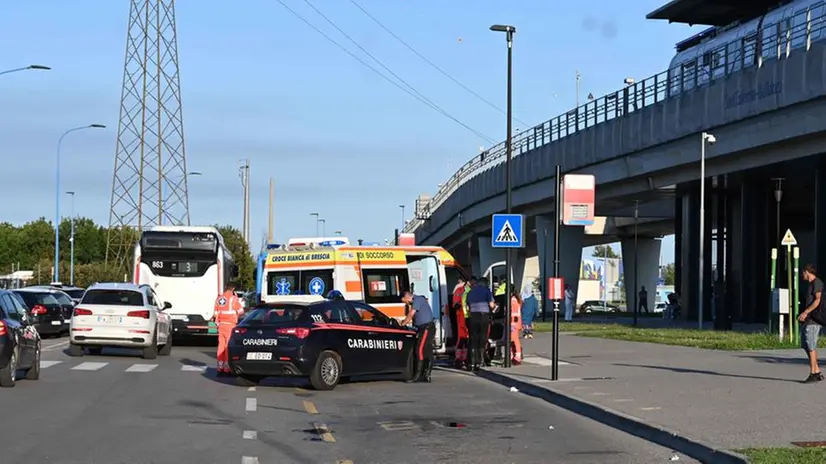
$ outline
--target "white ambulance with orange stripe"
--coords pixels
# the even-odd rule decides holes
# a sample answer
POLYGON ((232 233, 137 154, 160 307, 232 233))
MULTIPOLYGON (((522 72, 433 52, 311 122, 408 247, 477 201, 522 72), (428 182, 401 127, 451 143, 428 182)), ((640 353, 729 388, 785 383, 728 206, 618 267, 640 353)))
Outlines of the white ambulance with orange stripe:
POLYGON ((418 246, 353 246, 343 237, 317 239, 292 239, 285 245, 268 251, 263 267, 260 294, 261 302, 276 302, 287 297, 297 295, 326 295, 332 290, 338 290, 348 300, 362 301, 379 309, 383 313, 400 321, 406 317, 404 304, 400 300, 402 291, 410 290, 427 298, 433 308, 437 329, 435 345, 438 351, 445 352, 445 342, 451 335, 449 308, 452 291, 460 277, 468 278, 450 253, 440 247, 418 246))

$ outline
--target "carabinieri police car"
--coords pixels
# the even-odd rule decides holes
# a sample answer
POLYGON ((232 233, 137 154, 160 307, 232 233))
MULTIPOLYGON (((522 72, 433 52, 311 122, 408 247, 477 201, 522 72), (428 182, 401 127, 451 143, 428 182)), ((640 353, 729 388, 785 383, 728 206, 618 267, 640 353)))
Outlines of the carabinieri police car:
POLYGON ((282 302, 259 304, 252 309, 235 328, 229 342, 229 364, 240 385, 251 386, 270 376, 289 376, 308 377, 313 387, 319 390, 332 390, 341 381, 351 376, 378 374, 402 374, 403 380, 410 381, 414 375, 414 358, 415 332, 402 327, 395 319, 389 318, 373 307, 361 302, 340 299, 326 300, 319 296, 292 296, 282 302))

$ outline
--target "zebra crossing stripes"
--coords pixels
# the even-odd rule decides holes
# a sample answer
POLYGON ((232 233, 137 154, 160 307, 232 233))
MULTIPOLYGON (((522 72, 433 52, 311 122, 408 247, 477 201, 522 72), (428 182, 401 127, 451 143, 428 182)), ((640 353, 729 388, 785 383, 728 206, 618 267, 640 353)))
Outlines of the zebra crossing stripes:
POLYGON ((125 370, 128 372, 149 372, 155 369, 159 365, 155 364, 134 364, 125 370))
MULTIPOLYGON (((82 362, 73 366, 68 362, 56 360, 41 360, 40 370, 52 368, 62 364, 68 365, 68 370, 92 372, 114 367, 125 372, 136 373, 147 373, 156 370, 160 364, 137 363, 127 366, 122 364, 107 362, 82 362)), ((184 372, 196 372, 203 373, 207 371, 208 365, 194 365, 186 364, 180 366, 177 370, 184 372)))
POLYGON ((109 364, 105 362, 84 362, 71 368, 73 370, 96 371, 101 369, 109 364))

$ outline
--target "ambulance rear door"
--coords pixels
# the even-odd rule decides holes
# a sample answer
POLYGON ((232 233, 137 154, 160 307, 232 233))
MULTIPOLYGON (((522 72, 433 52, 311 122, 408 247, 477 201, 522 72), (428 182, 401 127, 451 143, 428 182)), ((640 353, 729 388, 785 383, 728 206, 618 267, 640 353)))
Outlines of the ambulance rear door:
POLYGON ((435 254, 428 252, 417 253, 408 251, 407 256, 411 290, 414 294, 423 296, 427 298, 433 312, 436 334, 434 348, 438 351, 443 351, 445 337, 444 306, 447 301, 447 293, 444 270, 435 254))

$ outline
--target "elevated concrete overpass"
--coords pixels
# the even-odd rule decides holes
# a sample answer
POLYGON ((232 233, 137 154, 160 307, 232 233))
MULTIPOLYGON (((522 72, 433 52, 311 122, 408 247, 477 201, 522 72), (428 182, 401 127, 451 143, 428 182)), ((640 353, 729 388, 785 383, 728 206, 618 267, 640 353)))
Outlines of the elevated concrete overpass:
MULTIPOLYGON (((597 215, 627 218, 637 202, 640 216, 658 224, 676 217, 672 227, 649 231, 639 242, 640 284, 652 288, 655 281, 659 246, 652 235, 675 231, 678 286, 689 315, 696 317, 699 255, 699 165, 702 131, 713 132, 718 142, 706 149, 706 198, 705 269, 720 268, 718 273, 705 272, 703 287, 716 290, 718 309, 724 304, 732 309, 735 318, 748 322, 766 320, 768 301, 754 283, 768 282, 767 250, 779 241, 780 228, 795 227, 804 259, 826 264, 826 252, 819 251, 814 237, 826 232, 826 173, 817 156, 826 152, 826 53, 823 11, 816 16, 806 10, 792 21, 805 26, 779 34, 776 26, 764 28, 757 53, 744 53, 744 42, 724 45, 710 56, 697 57, 697 62, 664 72, 593 101, 515 136, 512 172, 514 210, 529 216, 529 230, 534 230, 539 262, 550 263, 551 224, 556 164, 566 173, 591 173, 597 178, 597 215), (787 207, 779 219, 772 218, 774 177, 786 177, 786 198, 797 197, 801 201, 787 207)), ((490 216, 505 209, 504 143, 473 158, 446 182, 432 199, 419 198, 415 217, 404 231, 416 233, 417 243, 453 246, 478 238, 479 267, 496 258, 496 250, 489 250, 490 216)), ((576 282, 584 231, 574 228, 563 230, 563 275, 567 282, 576 282)), ((610 236, 621 238, 624 252, 631 248, 626 225, 610 236)), ((711 299, 701 302, 707 319, 711 317, 711 299)), ((627 291, 630 296, 638 286, 626 277, 627 291)), ((626 276, 633 274, 626 257, 626 276)))

